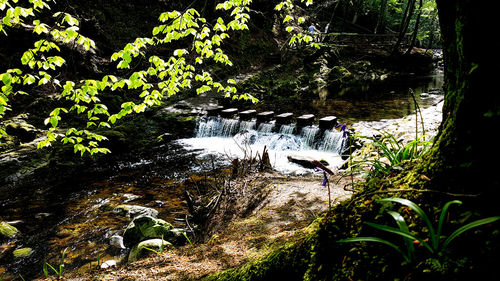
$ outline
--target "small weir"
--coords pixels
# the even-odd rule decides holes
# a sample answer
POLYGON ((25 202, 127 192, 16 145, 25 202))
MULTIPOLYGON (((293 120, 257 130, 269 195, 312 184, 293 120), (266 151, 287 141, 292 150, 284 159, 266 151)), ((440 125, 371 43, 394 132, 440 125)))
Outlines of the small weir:
POLYGON ((273 111, 258 113, 253 110, 243 111, 238 114, 237 109, 230 108, 219 111, 209 111, 209 115, 199 118, 194 138, 181 140, 180 142, 197 149, 203 149, 209 154, 218 154, 233 157, 242 157, 250 153, 262 152, 264 145, 269 151, 272 159, 274 155, 274 167, 278 170, 284 172, 291 172, 294 164, 288 163, 288 156, 305 157, 316 160, 326 159, 333 167, 342 162, 340 155, 346 150, 348 142, 335 128, 337 124, 337 118, 333 116, 328 116, 316 121, 314 115, 310 114, 300 116, 293 118, 293 113, 283 113, 275 116, 273 111))
MULTIPOLYGON (((279 124, 280 119, 270 120, 270 112, 265 112, 266 117, 259 120, 259 116, 250 120, 244 120, 233 118, 227 118, 219 116, 205 116, 199 119, 197 129, 195 133, 197 138, 218 137, 225 138, 234 137, 239 140, 245 135, 252 139, 251 144, 257 143, 265 145, 267 140, 272 142, 266 144, 270 147, 289 147, 289 150, 316 150, 327 151, 339 154, 343 152, 347 144, 342 137, 342 133, 335 130, 336 121, 336 117, 330 116, 320 119, 319 126, 313 125, 314 115, 305 115, 297 117, 297 123, 279 124), (296 145, 278 145, 272 141, 277 142, 292 142, 296 145)), ((290 113, 286 113, 286 117, 291 117, 290 113)))

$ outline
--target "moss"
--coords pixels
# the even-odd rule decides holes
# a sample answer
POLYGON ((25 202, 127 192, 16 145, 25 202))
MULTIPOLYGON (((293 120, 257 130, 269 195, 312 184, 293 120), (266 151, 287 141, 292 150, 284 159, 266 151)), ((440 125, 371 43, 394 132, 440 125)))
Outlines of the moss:
POLYGON ((277 249, 266 257, 257 260, 250 263, 234 269, 230 269, 216 274, 205 277, 203 280, 207 281, 216 280, 280 280, 301 280, 305 273, 314 256, 314 252, 309 249, 314 249, 314 245, 317 240, 317 233, 320 223, 323 218, 318 218, 305 229, 308 234, 303 238, 295 242, 289 243, 277 249))
POLYGON ((33 252, 32 248, 21 248, 13 251, 14 258, 24 258, 30 256, 33 252))
POLYGON ((11 225, 6 222, 0 222, 0 237, 12 238, 13 237, 19 232, 15 227, 11 225))

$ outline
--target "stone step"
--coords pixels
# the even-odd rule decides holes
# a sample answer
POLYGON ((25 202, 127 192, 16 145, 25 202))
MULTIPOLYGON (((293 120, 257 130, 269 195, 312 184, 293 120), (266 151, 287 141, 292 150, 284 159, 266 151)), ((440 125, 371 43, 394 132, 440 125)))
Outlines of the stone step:
POLYGON ((291 124, 293 115, 293 113, 283 113, 276 116, 276 124, 280 125, 284 125, 291 124))
POLYGON ((297 117, 297 127, 304 127, 312 125, 314 122, 314 117, 316 117, 312 114, 307 114, 297 117))
POLYGON ((267 122, 271 121, 274 117, 274 111, 264 111, 266 112, 262 112, 256 115, 258 124, 259 123, 263 122, 267 122))
POLYGON ((240 119, 245 121, 249 120, 253 118, 257 115, 257 111, 255 110, 247 110, 239 113, 240 119))
POLYGON ((223 109, 225 107, 221 106, 215 106, 217 107, 212 107, 207 109, 207 115, 210 116, 218 116, 223 109))
POLYGON ((319 120, 319 128, 322 130, 329 130, 334 128, 337 124, 337 117, 335 116, 328 116, 320 119, 319 120))
POLYGON ((238 114, 238 109, 236 108, 227 108, 229 109, 225 109, 220 112, 221 117, 226 118, 231 118, 235 117, 236 114, 238 114))

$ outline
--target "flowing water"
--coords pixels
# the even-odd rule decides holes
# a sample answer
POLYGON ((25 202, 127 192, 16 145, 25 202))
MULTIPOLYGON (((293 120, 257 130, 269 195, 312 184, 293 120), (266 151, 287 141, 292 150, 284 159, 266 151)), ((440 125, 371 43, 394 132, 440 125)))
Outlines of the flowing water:
POLYGON ((187 149, 203 149, 204 153, 200 154, 200 158, 215 154, 228 161, 235 158, 244 158, 261 154, 266 146, 274 169, 283 173, 289 173, 300 174, 310 172, 310 170, 288 161, 289 156, 320 160, 326 160, 331 166, 335 167, 342 163, 341 154, 345 150, 347 141, 342 138, 342 133, 335 130, 327 130, 322 132, 317 126, 308 126, 301 128, 300 134, 293 134, 297 126, 293 124, 277 126, 274 122, 261 123, 255 130, 256 121, 241 121, 238 125, 234 120, 217 117, 204 117, 199 120, 195 138, 179 140, 180 144, 184 145, 187 149), (224 124, 231 122, 232 132, 239 132, 228 136, 224 124))
MULTIPOLYGON (((316 125, 299 128, 294 124, 278 125, 272 122, 258 124, 254 121, 241 121, 237 119, 207 118, 199 119, 197 130, 192 138, 178 140, 158 147, 146 155, 133 156, 129 155, 123 160, 110 160, 98 167, 87 168, 72 179, 47 185, 32 183, 17 189, 8 190, 0 195, 0 220, 14 222, 20 233, 13 239, 0 239, 0 279, 18 278, 21 273, 27 280, 31 277, 42 274, 42 265, 45 260, 57 267, 63 250, 67 247, 66 266, 67 270, 81 268, 96 260, 119 258, 127 251, 110 245, 110 238, 125 228, 131 219, 115 208, 119 204, 139 205, 157 210, 160 217, 181 227, 186 227, 183 221, 189 214, 183 197, 184 188, 183 183, 197 173, 203 173, 217 166, 228 164, 230 159, 263 152, 265 146, 269 151, 270 160, 274 168, 284 173, 297 174, 312 172, 288 161, 288 156, 308 157, 312 159, 324 159, 334 168, 342 163, 340 155, 347 145, 342 133, 332 128, 321 131, 316 125), (13 250, 27 247, 32 248, 32 254, 25 258, 14 259, 13 250)), ((280 104, 276 109, 269 105, 267 109, 289 111, 299 114, 312 113, 318 116, 336 115, 341 122, 355 122, 361 120, 378 120, 386 118, 397 118, 413 113, 413 101, 406 88, 390 90, 382 97, 361 92, 356 98, 334 99, 318 99, 296 104, 280 104)), ((422 94, 432 88, 440 88, 441 81, 439 76, 414 88, 417 101, 423 107, 436 101, 422 94)))

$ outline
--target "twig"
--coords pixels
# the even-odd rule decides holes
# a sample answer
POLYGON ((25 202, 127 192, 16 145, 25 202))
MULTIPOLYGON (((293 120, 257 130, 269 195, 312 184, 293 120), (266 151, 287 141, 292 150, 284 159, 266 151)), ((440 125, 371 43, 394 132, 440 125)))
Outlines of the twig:
POLYGON ((196 236, 194 231, 192 227, 190 225, 188 221, 188 216, 186 213, 185 218, 186 225, 188 226, 188 227, 191 233, 193 233, 194 236, 196 236))

